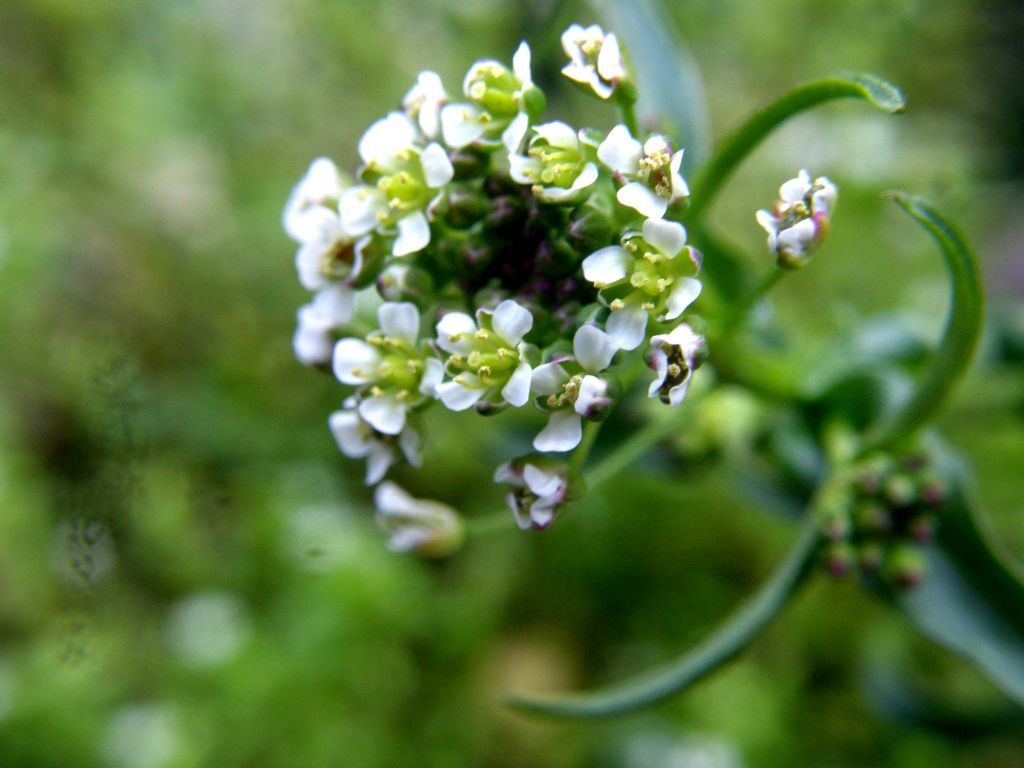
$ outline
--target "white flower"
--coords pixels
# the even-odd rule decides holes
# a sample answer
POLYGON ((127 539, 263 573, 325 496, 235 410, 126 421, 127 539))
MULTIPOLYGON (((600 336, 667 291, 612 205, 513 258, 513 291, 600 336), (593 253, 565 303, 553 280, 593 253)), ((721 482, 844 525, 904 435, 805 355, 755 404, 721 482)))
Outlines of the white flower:
POLYGON ((771 210, 761 209, 756 214, 757 221, 768 234, 767 242, 770 250, 777 255, 779 265, 786 268, 799 268, 806 263, 810 252, 816 248, 827 233, 831 213, 837 198, 837 187, 826 177, 819 177, 812 182, 808 170, 801 170, 797 177, 784 183, 779 190, 780 197, 771 210))
POLYGON ((499 139, 509 152, 517 151, 532 118, 544 110, 544 96, 532 81, 530 48, 522 41, 513 58, 512 71, 495 60, 480 60, 469 69, 463 84, 463 90, 470 103, 447 104, 442 108, 440 116, 442 134, 447 145, 454 148, 460 148, 477 142, 485 146, 496 146, 499 139))
POLYGON ((561 35, 561 43, 564 51, 571 61, 562 68, 563 75, 589 89, 601 99, 607 99, 612 96, 621 80, 627 78, 628 73, 616 35, 612 33, 605 34, 600 26, 594 25, 585 28, 578 24, 573 24, 561 35))
POLYGON ((673 153, 667 139, 660 135, 651 136, 642 144, 632 137, 625 125, 619 125, 612 129, 596 151, 601 162, 617 174, 625 184, 617 191, 617 198, 621 204, 634 209, 647 218, 656 219, 662 218, 670 205, 690 195, 688 186, 680 171, 683 154, 683 149, 673 153))
POLYGON ((511 154, 509 158, 511 176, 517 183, 530 185, 535 195, 544 202, 557 203, 574 201, 599 178, 597 164, 589 159, 590 153, 587 136, 583 131, 578 133, 564 122, 556 121, 532 127, 535 135, 530 142, 526 155, 511 154))
POLYGON ((443 316, 437 324, 437 346, 449 354, 446 369, 454 375, 452 380, 436 385, 436 395, 450 410, 459 411, 467 409, 486 398, 519 407, 528 401, 533 368, 527 358, 533 349, 522 339, 532 329, 533 319, 529 311, 512 300, 504 300, 491 312, 482 309, 477 311, 475 320, 465 313, 451 312, 443 316))
POLYGON ((454 174, 454 169, 444 149, 435 142, 423 148, 416 145, 417 127, 405 113, 394 112, 370 127, 359 141, 358 150, 364 163, 363 176, 377 179, 374 186, 363 184, 345 190, 340 199, 341 224, 345 231, 357 236, 373 231, 397 235, 392 252, 395 257, 419 252, 430 242, 429 222, 425 212, 454 174))
POLYGON ((414 550, 425 555, 437 557, 449 554, 461 545, 464 535, 462 523, 454 509, 437 501, 415 499, 394 483, 385 481, 377 487, 374 498, 377 511, 376 516, 379 526, 391 536, 387 546, 393 551, 406 552, 414 550))
POLYGON ((285 230, 290 237, 300 243, 305 243, 319 236, 321 228, 320 222, 309 220, 311 214, 318 215, 317 210, 336 211, 339 200, 346 186, 336 166, 330 159, 322 157, 313 161, 305 175, 294 188, 287 202, 283 213, 282 222, 285 230))
POLYGON ((350 399, 346 404, 346 409, 337 411, 331 414, 328 421, 330 429, 342 453, 349 458, 363 458, 367 459, 366 485, 374 485, 384 477, 388 469, 399 461, 400 454, 409 465, 418 468, 420 464, 420 434, 407 420, 399 435, 395 436, 382 433, 376 430, 353 409, 356 403, 350 399))
POLYGON ((346 338, 339 341, 334 348, 333 367, 336 377, 343 383, 359 386, 357 410, 360 416, 376 430, 387 435, 400 435, 405 425, 408 410, 426 398, 434 396, 436 386, 443 376, 442 364, 436 358, 424 356, 418 349, 420 315, 414 304, 385 302, 378 309, 379 330, 365 339, 346 338))
POLYGON ((440 77, 437 73, 428 70, 420 73, 416 83, 405 96, 402 103, 403 109, 410 119, 416 121, 424 137, 431 139, 439 138, 440 131, 440 112, 447 99, 447 95, 440 77))
POLYGON ((346 286, 335 283, 324 288, 315 295, 313 302, 300 308, 297 314, 298 324, 293 340, 294 352, 299 361, 306 365, 317 365, 329 363, 332 358, 334 343, 333 332, 349 321, 352 317, 354 305, 354 291, 346 286))
POLYGON ((506 495, 506 503, 513 512, 520 530, 543 529, 550 525, 562 510, 569 497, 568 468, 564 463, 536 462, 521 459, 501 464, 494 473, 494 482, 507 483, 513 486, 506 495))
POLYGON ((592 324, 580 326, 573 339, 574 357, 550 362, 534 369, 531 387, 534 393, 547 398, 544 405, 551 410, 547 426, 534 438, 533 445, 536 450, 560 452, 572 450, 578 445, 582 436, 582 419, 603 417, 611 404, 608 382, 596 374, 607 368, 619 347, 615 340, 592 324))
POLYGON ((649 388, 649 397, 658 395, 662 402, 676 407, 683 401, 694 372, 703 361, 706 354, 705 341, 687 323, 682 323, 669 333, 652 337, 651 342, 651 360, 656 376, 649 388))
POLYGON ((686 274, 697 272, 699 256, 687 245, 685 228, 679 223, 660 219, 647 219, 640 233, 627 233, 623 238, 623 245, 604 247, 582 261, 584 277, 600 289, 611 311, 605 329, 616 341, 621 349, 630 350, 639 346, 644 337, 648 315, 653 314, 661 321, 676 319, 700 295, 701 282, 686 274))

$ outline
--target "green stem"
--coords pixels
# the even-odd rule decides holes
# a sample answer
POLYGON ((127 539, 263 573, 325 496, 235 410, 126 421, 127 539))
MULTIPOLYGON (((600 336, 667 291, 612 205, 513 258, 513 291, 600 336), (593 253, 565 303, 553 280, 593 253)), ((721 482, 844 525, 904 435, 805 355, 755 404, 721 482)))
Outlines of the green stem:
POLYGON ((757 593, 702 643, 675 662, 630 682, 589 694, 541 697, 513 697, 508 702, 509 706, 522 711, 551 716, 574 717, 604 717, 622 714, 661 700, 684 689, 711 673, 746 648, 783 608, 812 571, 820 538, 819 527, 813 515, 808 515, 800 535, 787 558, 757 593))
POLYGON ((638 123, 635 112, 634 102, 621 99, 618 102, 623 123, 634 138, 639 138, 638 123))
POLYGON ((618 474, 647 452, 651 447, 675 432, 678 428, 682 411, 677 408, 664 417, 649 422, 623 442, 611 453, 585 474, 588 490, 592 490, 618 474))
POLYGON ((763 277, 759 283, 748 293, 739 300, 733 309, 728 325, 733 328, 740 323, 749 311, 765 295, 771 290, 788 271, 781 268, 775 268, 763 277))
POLYGON ((570 461, 570 472, 579 472, 585 464, 587 459, 599 433, 603 422, 587 421, 584 426, 582 438, 580 443, 574 451, 570 461))
POLYGON ((708 208, 721 188, 742 161, 769 133, 792 116, 825 102, 845 98, 861 98, 888 113, 902 112, 905 108, 905 102, 899 89, 886 81, 869 74, 857 74, 847 77, 829 78, 806 84, 795 89, 755 114, 723 143, 717 152, 701 169, 692 186, 692 203, 687 215, 688 219, 695 220, 708 208))
POLYGON ((508 509, 504 507, 502 510, 489 513, 477 517, 466 519, 465 524, 466 540, 476 540, 516 529, 514 514, 508 509))
POLYGON ((894 415, 869 435, 861 451, 862 455, 902 440, 909 439, 938 413, 955 386, 970 366, 981 332, 983 321, 983 293, 975 257, 966 243, 952 225, 921 200, 898 193, 892 193, 894 201, 929 232, 940 248, 949 274, 951 291, 950 309, 944 333, 912 395, 894 415))

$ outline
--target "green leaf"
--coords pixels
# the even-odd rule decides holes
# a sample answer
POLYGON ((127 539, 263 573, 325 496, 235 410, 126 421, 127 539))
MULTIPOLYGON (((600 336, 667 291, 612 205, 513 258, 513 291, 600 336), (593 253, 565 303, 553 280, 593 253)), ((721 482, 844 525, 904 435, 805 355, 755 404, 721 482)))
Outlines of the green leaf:
POLYGON ((909 439, 938 413, 955 386, 970 366, 982 330, 984 298, 976 261, 969 247, 953 226, 923 201, 897 192, 891 195, 898 205, 927 230, 937 243, 943 256, 950 277, 951 297, 947 323, 941 340, 932 354, 926 370, 909 399, 867 439, 862 454, 898 441, 909 439))
POLYGON ((687 168, 696 168, 706 155, 709 131, 708 112, 701 79, 695 59, 681 42, 658 0, 634 0, 630 2, 615 2, 611 0, 591 0, 606 21, 608 30, 613 31, 626 46, 637 76, 639 99, 637 104, 641 125, 669 123, 670 132, 679 138, 685 150, 684 163, 687 168))
POLYGON ((691 206, 687 214, 687 219, 695 219, 708 208, 724 184, 746 156, 777 127, 791 117, 820 104, 837 99, 856 98, 864 100, 883 111, 892 114, 904 111, 906 102, 897 86, 873 75, 860 73, 819 80, 796 88, 758 112, 723 142, 712 158, 702 167, 691 188, 691 206))
POLYGON ((800 536, 787 558, 758 592, 723 624, 705 641, 673 663, 627 682, 589 693, 540 697, 518 696, 509 698, 508 705, 521 711, 550 716, 569 717, 604 717, 622 714, 664 699, 683 690, 711 673, 746 648, 778 613, 811 571, 819 540, 818 527, 812 516, 808 516, 800 536))

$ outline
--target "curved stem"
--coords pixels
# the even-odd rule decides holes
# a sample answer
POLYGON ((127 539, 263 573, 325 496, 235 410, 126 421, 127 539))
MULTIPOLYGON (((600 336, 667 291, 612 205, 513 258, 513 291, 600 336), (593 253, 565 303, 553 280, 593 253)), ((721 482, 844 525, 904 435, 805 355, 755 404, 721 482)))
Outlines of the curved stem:
POLYGON ((711 203, 725 182, 744 158, 771 132, 790 117, 824 102, 845 98, 861 98, 887 113, 901 113, 905 108, 905 102, 899 89, 882 79, 868 74, 856 74, 845 77, 829 78, 813 82, 797 88, 755 114, 724 142, 712 158, 703 166, 692 187, 692 204, 687 214, 687 219, 696 219, 711 203))
POLYGON ((675 662, 630 682, 588 694, 542 697, 513 697, 507 703, 515 709, 542 715, 569 717, 603 717, 621 714, 660 700, 680 691, 711 673, 748 646, 780 611, 811 572, 820 538, 819 529, 813 515, 808 515, 800 535, 788 556, 758 592, 702 643, 675 662))
POLYGON ((570 461, 570 470, 576 472, 580 471, 585 464, 587 459, 599 433, 603 422, 587 421, 584 426, 582 438, 580 443, 574 451, 570 461))
POLYGON ((980 336, 983 322, 983 293, 975 257, 957 231, 932 208, 919 199, 893 192, 894 201, 929 232, 939 246, 949 273, 951 288, 950 307, 946 326, 941 340, 931 356, 928 367, 911 396, 890 419, 869 436, 861 450, 862 455, 902 439, 909 438, 935 416, 970 365, 980 336))
POLYGON ((588 490, 592 490, 618 474, 647 452, 651 447, 675 432, 678 428, 680 409, 676 409, 663 418, 651 421, 624 441, 611 453, 585 474, 588 490))
POLYGON ((465 520, 465 530, 467 540, 475 540, 512 530, 516 528, 515 519, 511 511, 507 507, 499 511, 492 512, 465 520))
POLYGON ((629 131, 632 136, 639 138, 639 132, 638 123, 635 112, 634 103, 621 98, 618 103, 623 123, 629 131))

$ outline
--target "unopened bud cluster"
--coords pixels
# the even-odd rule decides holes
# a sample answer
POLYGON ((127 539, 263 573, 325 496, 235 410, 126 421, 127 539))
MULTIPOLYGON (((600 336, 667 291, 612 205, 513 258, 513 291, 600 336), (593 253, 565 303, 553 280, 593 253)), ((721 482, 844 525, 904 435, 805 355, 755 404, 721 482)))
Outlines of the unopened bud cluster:
POLYGON ((947 497, 946 484, 932 468, 928 457, 920 452, 896 456, 880 453, 865 458, 842 475, 829 490, 819 514, 827 544, 824 557, 827 570, 835 576, 843 576, 856 569, 867 575, 876 576, 898 588, 910 588, 920 583, 926 574, 925 546, 932 540, 939 515, 947 497))
MULTIPOLYGON (((495 473, 522 528, 545 528, 580 490, 561 456, 580 445, 584 422, 604 419, 631 382, 622 378, 641 354, 655 371, 647 393, 669 406, 678 406, 706 352, 705 340, 683 316, 700 294, 700 255, 688 244, 685 228, 672 218, 688 203, 689 190, 682 173, 683 151, 663 135, 634 136, 624 124, 597 131, 543 119, 547 98, 532 78, 530 48, 522 42, 509 65, 490 59, 472 64, 458 92, 448 90, 435 72, 422 72, 397 109, 368 127, 357 145, 362 164, 350 179, 325 157, 315 160, 288 200, 283 226, 299 246, 295 262, 301 284, 314 295, 299 311, 293 349, 301 362, 329 370, 349 389, 328 422, 344 455, 367 460, 366 483, 378 484, 395 463, 420 464, 422 411, 437 406, 488 414, 533 404, 539 415, 533 455, 508 460, 495 473), (377 305, 375 328, 367 334, 351 332, 357 298, 377 305)), ((563 35, 566 77, 602 100, 630 106, 637 95, 628 56, 614 35, 573 24, 563 35)), ((390 483, 376 497, 394 548, 441 552, 461 540, 461 531, 436 504, 415 500, 390 483)))

